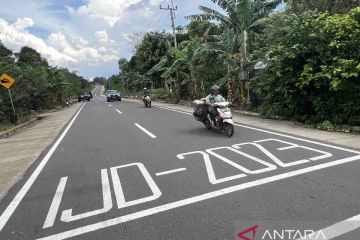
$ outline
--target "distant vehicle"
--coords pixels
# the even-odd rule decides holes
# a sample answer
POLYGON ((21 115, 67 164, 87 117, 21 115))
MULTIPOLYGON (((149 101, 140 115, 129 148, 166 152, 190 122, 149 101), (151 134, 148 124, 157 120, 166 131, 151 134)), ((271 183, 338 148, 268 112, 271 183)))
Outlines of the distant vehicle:
POLYGON ((145 96, 147 97, 143 97, 143 101, 145 105, 146 108, 151 108, 151 97, 149 96, 145 96))
POLYGON ((108 90, 106 96, 107 96, 107 100, 108 102, 113 101, 121 101, 121 97, 120 93, 116 90, 108 90))
POLYGON ((91 96, 88 94, 82 93, 78 93, 78 102, 86 101, 90 101, 91 100, 91 96))

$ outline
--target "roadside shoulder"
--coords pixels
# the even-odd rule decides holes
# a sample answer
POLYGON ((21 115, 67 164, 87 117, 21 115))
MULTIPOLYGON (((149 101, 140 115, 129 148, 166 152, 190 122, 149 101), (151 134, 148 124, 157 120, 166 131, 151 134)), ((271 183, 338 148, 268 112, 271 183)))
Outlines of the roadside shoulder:
POLYGON ((1 154, 0 165, 0 200, 3 198, 12 186, 22 179, 27 170, 39 157, 56 138, 65 125, 69 122, 81 106, 81 104, 76 104, 66 108, 45 114, 46 118, 27 128, 27 129, 20 133, 5 139, 0 139, 0 150, 1 154))

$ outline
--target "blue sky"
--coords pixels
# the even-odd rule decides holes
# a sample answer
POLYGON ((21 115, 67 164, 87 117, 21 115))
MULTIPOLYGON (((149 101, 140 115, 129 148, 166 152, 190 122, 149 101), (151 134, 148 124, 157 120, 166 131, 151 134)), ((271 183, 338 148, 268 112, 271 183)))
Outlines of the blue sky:
MULTIPOLYGON (((118 73, 117 60, 121 57, 130 57, 132 50, 131 40, 134 33, 142 33, 153 30, 170 30, 170 21, 169 12, 159 10, 159 4, 168 5, 171 0, 46 0, 1 0, 0 30, 0 39, 7 47, 18 52, 22 46, 26 45, 32 47, 38 51, 53 65, 65 67, 78 72, 82 76, 90 78, 97 76, 108 76, 118 73)), ((176 20, 177 25, 183 25, 187 23, 183 16, 199 13, 198 6, 203 5, 217 8, 210 0, 173 0, 179 8, 176 20)))

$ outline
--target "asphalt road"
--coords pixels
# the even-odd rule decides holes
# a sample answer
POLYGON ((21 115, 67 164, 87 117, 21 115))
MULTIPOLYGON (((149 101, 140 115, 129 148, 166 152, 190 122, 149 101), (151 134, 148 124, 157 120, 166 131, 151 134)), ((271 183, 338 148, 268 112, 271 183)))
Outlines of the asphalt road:
POLYGON ((360 180, 360 150, 334 146, 281 133, 276 133, 237 124, 233 138, 206 129, 188 114, 158 107, 147 109, 138 103, 114 102, 108 104, 98 88, 94 99, 84 105, 57 140, 28 172, 26 177, 9 192, 0 205, 0 239, 135 239, 195 239, 298 239, 314 230, 317 238, 307 239, 327 239, 356 240, 360 239, 360 180), (274 238, 275 231, 282 233, 283 237, 274 238))

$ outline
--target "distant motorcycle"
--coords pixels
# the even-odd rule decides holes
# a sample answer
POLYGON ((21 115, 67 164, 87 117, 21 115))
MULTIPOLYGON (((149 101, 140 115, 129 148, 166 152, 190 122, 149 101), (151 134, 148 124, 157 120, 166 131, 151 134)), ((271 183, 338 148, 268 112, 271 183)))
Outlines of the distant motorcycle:
POLYGON ((151 103, 152 103, 151 101, 151 97, 149 96, 145 96, 147 97, 143 97, 143 101, 145 105, 146 108, 151 108, 151 103))
POLYGON ((217 130, 223 133, 228 137, 232 137, 234 133, 234 123, 232 119, 232 115, 231 110, 229 107, 230 103, 228 102, 215 103, 214 106, 218 113, 214 120, 211 119, 208 106, 204 100, 195 100, 194 102, 195 106, 193 115, 196 120, 202 122, 206 128, 210 130, 213 129, 217 130))

